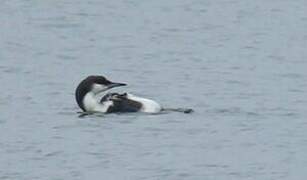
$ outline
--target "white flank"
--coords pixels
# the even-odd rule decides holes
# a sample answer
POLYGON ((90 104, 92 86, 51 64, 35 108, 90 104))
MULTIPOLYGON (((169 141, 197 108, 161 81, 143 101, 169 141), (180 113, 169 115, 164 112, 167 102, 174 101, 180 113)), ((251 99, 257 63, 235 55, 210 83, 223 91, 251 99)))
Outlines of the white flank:
POLYGON ((151 113, 155 113, 160 112, 162 108, 161 107, 158 103, 152 100, 140 97, 134 96, 136 95, 128 94, 127 93, 127 98, 141 103, 142 105, 142 107, 140 111, 142 112, 151 113))

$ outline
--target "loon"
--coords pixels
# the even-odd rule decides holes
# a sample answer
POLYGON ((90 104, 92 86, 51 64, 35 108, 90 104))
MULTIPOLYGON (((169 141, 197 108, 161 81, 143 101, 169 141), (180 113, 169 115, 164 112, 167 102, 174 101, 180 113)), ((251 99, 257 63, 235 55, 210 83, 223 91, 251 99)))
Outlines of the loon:
POLYGON ((129 112, 138 112, 153 113, 157 113, 163 110, 160 104, 152 100, 136 96, 129 93, 125 93, 121 94, 117 93, 106 93, 100 100, 101 93, 113 88, 128 85, 124 83, 119 83, 110 81, 103 76, 91 75, 81 81, 77 88, 76 87, 75 96, 76 100, 80 108, 85 112, 99 112, 106 113, 129 112))

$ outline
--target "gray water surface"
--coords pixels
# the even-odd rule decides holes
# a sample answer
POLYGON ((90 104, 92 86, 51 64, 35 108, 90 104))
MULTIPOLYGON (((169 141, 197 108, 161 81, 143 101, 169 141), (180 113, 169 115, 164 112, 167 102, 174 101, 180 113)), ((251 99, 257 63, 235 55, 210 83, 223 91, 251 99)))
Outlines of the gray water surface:
POLYGON ((0 82, 1 86, 0 107, 0 179, 77 180, 123 179, 212 180, 239 179, 268 180, 301 180, 307 178, 307 110, 307 2, 303 0, 286 0, 282 1, 268 0, 247 1, 233 0, 191 0, 147 1, 125 0, 106 1, 94 0, 2 0, 0 7, 0 82), (80 80, 91 74, 104 75, 114 81, 126 83, 130 85, 113 91, 129 92, 157 100, 166 107, 187 107, 196 110, 193 114, 170 113, 157 115, 131 114, 77 117, 79 109, 75 102, 74 91, 80 80))

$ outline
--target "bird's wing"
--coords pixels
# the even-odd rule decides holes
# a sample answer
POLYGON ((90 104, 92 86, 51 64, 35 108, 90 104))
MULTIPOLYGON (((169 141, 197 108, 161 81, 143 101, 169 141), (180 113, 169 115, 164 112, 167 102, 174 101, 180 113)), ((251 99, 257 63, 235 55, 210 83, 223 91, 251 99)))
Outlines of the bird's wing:
POLYGON ((115 93, 111 93, 106 95, 101 99, 101 102, 108 100, 113 102, 113 105, 110 106, 107 112, 109 113, 114 112, 135 112, 139 111, 142 107, 142 104, 136 101, 132 100, 127 97, 127 93, 121 94, 115 93))

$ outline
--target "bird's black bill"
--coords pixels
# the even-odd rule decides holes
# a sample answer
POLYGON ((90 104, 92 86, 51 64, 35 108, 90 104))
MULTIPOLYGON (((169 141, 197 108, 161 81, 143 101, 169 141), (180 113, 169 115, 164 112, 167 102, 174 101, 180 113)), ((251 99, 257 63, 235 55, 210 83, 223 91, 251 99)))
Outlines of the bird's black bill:
POLYGON ((128 84, 122 83, 117 83, 111 82, 108 86, 107 84, 109 90, 110 89, 116 87, 125 86, 128 84))

